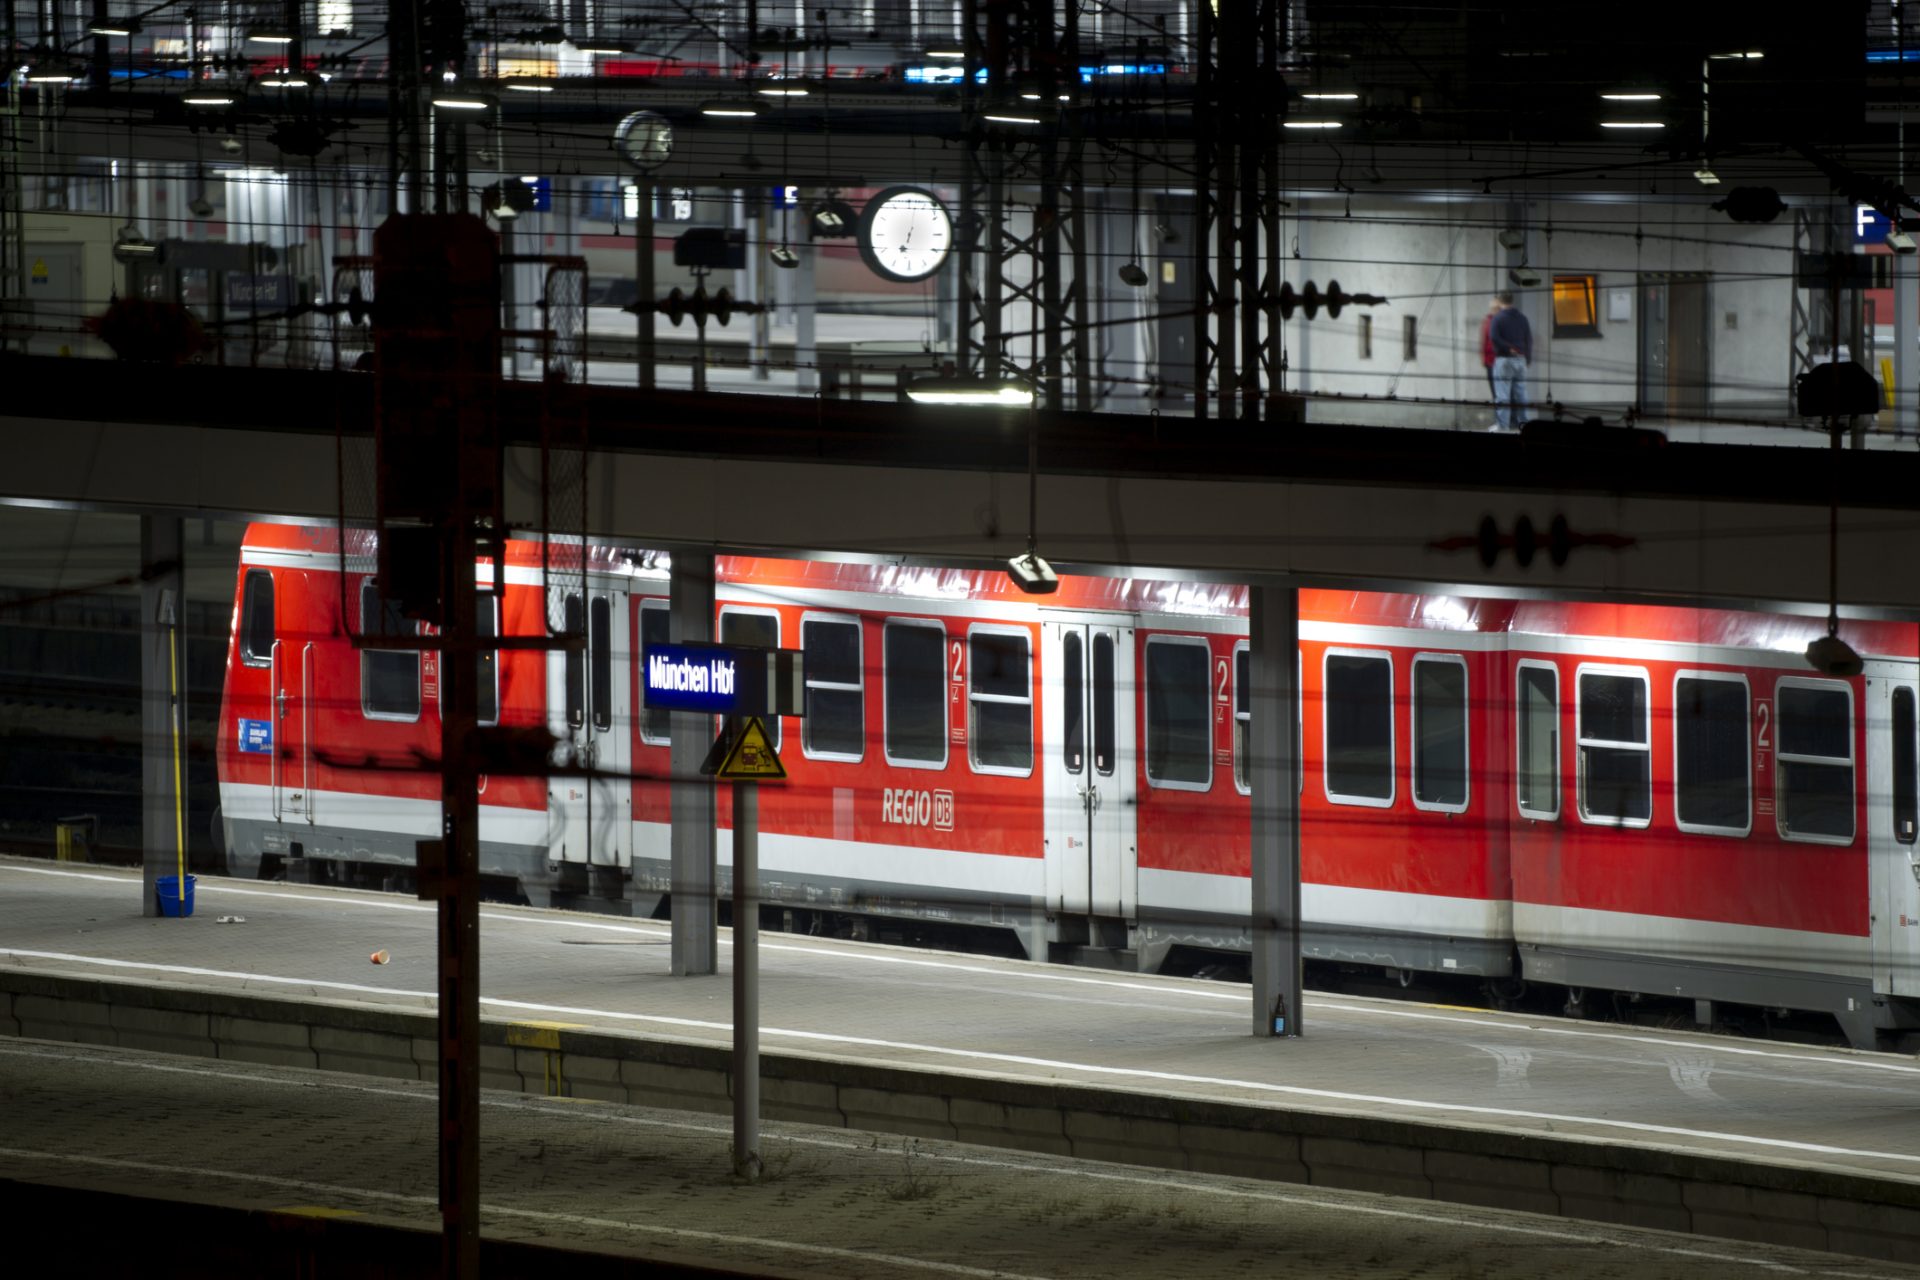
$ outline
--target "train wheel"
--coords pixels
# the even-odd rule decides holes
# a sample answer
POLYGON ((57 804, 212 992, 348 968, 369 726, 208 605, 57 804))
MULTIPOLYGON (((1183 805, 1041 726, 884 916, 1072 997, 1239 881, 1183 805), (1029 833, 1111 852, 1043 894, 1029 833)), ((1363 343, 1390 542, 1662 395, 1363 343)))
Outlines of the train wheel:
POLYGON ((1483 992, 1490 1006, 1496 1010, 1511 1011, 1517 1007, 1526 994, 1527 985, 1524 979, 1513 977, 1488 979, 1483 985, 1483 992))
POLYGON ((1566 987, 1565 992, 1565 1002, 1563 1008, 1563 1016, 1574 1019, 1584 1020, 1589 1016, 1586 1004, 1587 996, 1586 988, 1580 987, 1566 987))

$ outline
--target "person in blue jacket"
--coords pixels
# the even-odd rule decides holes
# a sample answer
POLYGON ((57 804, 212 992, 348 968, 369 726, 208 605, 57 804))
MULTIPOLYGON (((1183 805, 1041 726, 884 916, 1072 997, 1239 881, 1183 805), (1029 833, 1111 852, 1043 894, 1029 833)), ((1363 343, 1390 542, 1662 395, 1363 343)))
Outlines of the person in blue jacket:
POLYGON ((1493 316, 1487 332, 1494 351, 1493 377, 1496 412, 1496 429, 1518 430, 1525 418, 1527 405, 1526 373, 1532 357, 1532 338, 1530 326, 1524 314, 1515 307, 1512 292, 1503 290, 1497 294, 1499 309, 1493 316))

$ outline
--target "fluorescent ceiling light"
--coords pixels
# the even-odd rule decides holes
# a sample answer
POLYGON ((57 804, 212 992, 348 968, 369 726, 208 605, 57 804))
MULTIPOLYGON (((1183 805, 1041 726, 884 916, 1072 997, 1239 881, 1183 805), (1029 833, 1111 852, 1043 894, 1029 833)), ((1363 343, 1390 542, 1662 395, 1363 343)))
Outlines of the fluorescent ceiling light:
POLYGON ((283 71, 269 74, 258 81, 263 87, 285 89, 304 89, 310 87, 309 79, 303 74, 297 74, 283 71))
POLYGON ((1042 122, 1039 116, 1004 113, 987 113, 982 118, 988 121, 1009 124, 1028 125, 1038 125, 1042 122))
POLYGON ((1600 127, 1610 129, 1641 130, 1656 130, 1664 128, 1664 122, 1654 121, 1602 121, 1600 127))
POLYGON ((1332 101, 1352 101, 1357 100, 1359 96, 1356 92, 1336 91, 1327 91, 1323 92, 1303 92, 1298 96, 1307 100, 1332 101))
POLYGON ((1342 122, 1327 120, 1289 120, 1284 122, 1284 127, 1291 129, 1304 129, 1323 130, 1338 129, 1342 127, 1342 122))
POLYGON ((1661 94, 1654 92, 1637 92, 1619 91, 1617 92, 1604 92, 1599 95, 1603 100, 1631 102, 1648 101, 1658 101, 1662 98, 1661 94))
POLYGON ((246 37, 246 41, 275 44, 290 44, 294 40, 292 35, 274 31, 260 31, 256 32, 249 32, 246 37))
POLYGON ((771 97, 797 97, 808 96, 809 90, 804 87, 777 87, 769 86, 760 88, 758 91, 761 95, 771 97))
POLYGON ((589 38, 582 42, 576 42, 576 47, 580 52, 592 55, 624 55, 632 52, 631 46, 624 43, 589 38))
POLYGON ((185 105, 195 107, 223 107, 235 105, 236 100, 232 95, 212 93, 190 95, 183 99, 185 105))
POLYGON ((929 48, 924 56, 934 59, 961 60, 965 57, 964 49, 951 48, 929 48))
POLYGON ((488 109, 492 104, 483 98, 471 95, 442 95, 432 98, 432 105, 437 108, 464 111, 483 111, 488 109))
POLYGON ((1030 406, 1035 398, 1032 387, 1025 382, 957 377, 926 377, 909 382, 906 389, 907 397, 915 403, 944 406, 989 406, 1021 408, 1030 406))
POLYGON ((32 70, 27 73, 26 80, 31 83, 48 84, 69 83, 80 78, 69 70, 60 70, 47 69, 43 70, 32 70))
POLYGON ((511 91, 545 93, 554 92, 554 85, 527 81, 514 81, 506 84, 506 88, 511 91))
POLYGON ((1693 176, 1703 185, 1719 185, 1720 179, 1710 166, 1704 165, 1695 171, 1693 176))
POLYGON ((109 22, 89 27, 90 33, 97 36, 112 37, 130 37, 138 29, 136 24, 125 23, 117 24, 109 22))
POLYGON ((723 118, 755 118, 761 113, 757 104, 744 102, 740 103, 723 103, 717 102, 703 105, 700 112, 703 116, 723 118))

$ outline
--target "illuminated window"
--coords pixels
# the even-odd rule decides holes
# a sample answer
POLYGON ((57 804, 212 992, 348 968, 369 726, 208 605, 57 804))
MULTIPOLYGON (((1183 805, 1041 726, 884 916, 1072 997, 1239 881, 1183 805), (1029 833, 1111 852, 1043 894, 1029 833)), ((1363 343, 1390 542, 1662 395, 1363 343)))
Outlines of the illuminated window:
POLYGON ((1553 337, 1598 337, 1595 276, 1589 275, 1555 275, 1552 282, 1553 337))
POLYGON ((353 31, 354 17, 352 0, 317 0, 318 31, 322 34, 338 33, 344 35, 351 35, 353 31))

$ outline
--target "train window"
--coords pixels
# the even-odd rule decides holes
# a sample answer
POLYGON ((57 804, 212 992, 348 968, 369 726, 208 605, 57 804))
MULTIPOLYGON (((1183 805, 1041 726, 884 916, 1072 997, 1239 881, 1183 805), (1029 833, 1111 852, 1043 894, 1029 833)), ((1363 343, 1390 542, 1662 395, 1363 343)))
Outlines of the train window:
POLYGON ((1112 776, 1115 770, 1116 738, 1115 727, 1118 699, 1115 676, 1115 643, 1111 634, 1099 631, 1093 638, 1092 688, 1094 745, 1093 761, 1095 772, 1101 776, 1112 776))
MULTIPOLYGON (((498 724, 500 716, 498 649, 480 649, 476 655, 477 675, 477 720, 482 725, 498 724)), ((481 594, 477 602, 476 625, 479 636, 492 637, 499 635, 499 599, 488 591, 481 594)))
MULTIPOLYGON (((420 676, 421 661, 419 652, 364 648, 361 652, 362 708, 367 718, 411 721, 419 719, 422 703, 420 676)), ((361 635, 390 638, 418 633, 415 624, 401 615, 395 603, 381 598, 374 578, 363 579, 361 593, 361 635)))
POLYGON ((940 622, 927 620, 889 619, 883 629, 883 673, 884 753, 888 762, 912 767, 943 768, 947 761, 946 632, 940 622))
POLYGON ((801 623, 802 662, 806 688, 805 715, 802 720, 803 751, 809 757, 858 762, 864 755, 864 699, 860 626, 854 618, 804 616, 801 623))
POLYGON ((1384 653, 1329 649, 1324 658, 1323 690, 1325 785, 1330 802, 1389 808, 1394 796, 1394 742, 1391 659, 1384 653))
POLYGON ((1419 808, 1461 813, 1468 807, 1468 674, 1465 659, 1457 655, 1419 654, 1412 664, 1412 764, 1414 804, 1419 808))
POLYGON ((1033 754, 1032 676, 1030 633, 1026 630, 976 624, 968 634, 969 761, 975 772, 1026 776, 1032 772, 1033 754))
POLYGON ((1517 666, 1516 717, 1516 800, 1522 816, 1537 819, 1557 819, 1560 806, 1558 671, 1553 665, 1524 659, 1517 666))
POLYGON ((1733 674, 1686 671, 1676 676, 1674 691, 1675 811, 1677 827, 1686 832, 1743 836, 1751 830, 1750 698, 1746 678, 1733 674))
MULTIPOLYGON (((720 640, 722 644, 777 649, 780 641, 779 615, 769 610, 751 610, 729 607, 722 610, 720 618, 720 640)), ((771 745, 776 751, 780 748, 782 722, 780 717, 769 715, 763 721, 771 745)))
POLYGON ((1081 631, 1069 630, 1062 635, 1062 677, 1063 761, 1068 774, 1079 775, 1084 768, 1086 694, 1084 646, 1081 631))
POLYGON ((1234 783, 1236 790, 1243 794, 1250 794, 1250 782, 1248 768, 1251 692, 1250 675, 1250 649, 1247 642, 1239 642, 1234 650, 1233 683, 1233 745, 1234 783))
POLYGON ((611 605, 607 596, 595 594, 591 599, 589 611, 589 654, 591 666, 590 698, 593 728, 597 731, 611 730, 613 707, 611 605))
MULTIPOLYGON (((1169 789, 1206 790, 1211 786, 1212 750, 1211 650, 1206 640, 1198 637, 1152 636, 1145 641, 1146 773, 1151 784, 1169 789)), ((1096 687, 1096 715, 1101 702, 1096 687)))
MULTIPOLYGON (((563 661, 567 718, 570 728, 581 728, 585 721, 585 677, 584 654, 580 648, 565 649, 563 661)), ((564 597, 563 616, 563 631, 567 636, 584 638, 585 625, 583 597, 578 593, 569 593, 564 597)))
POLYGON ((1906 686, 1893 689, 1892 704, 1893 830, 1896 840, 1912 845, 1916 839, 1917 808, 1916 783, 1916 710, 1914 691, 1906 686))
MULTIPOLYGON (((669 643, 671 611, 667 599, 649 598, 641 602, 639 613, 640 635, 640 662, 643 671, 649 647, 669 643)), ((670 745, 671 712, 663 707, 642 707, 640 733, 642 743, 661 746, 670 745)))
POLYGON ((1643 669, 1582 666, 1577 673, 1577 741, 1580 814, 1584 821, 1598 824, 1643 827, 1650 823, 1652 808, 1649 682, 1643 669))
POLYGON ((1775 711, 1778 729, 1775 796, 1776 822, 1781 835, 1788 840, 1851 844, 1855 825, 1852 689, 1844 683, 1788 677, 1780 680, 1776 688, 1775 711))
POLYGON ((246 573, 241 610, 241 653, 244 664, 264 666, 269 664, 275 636, 274 621, 274 585, 271 573, 263 568, 246 573))

